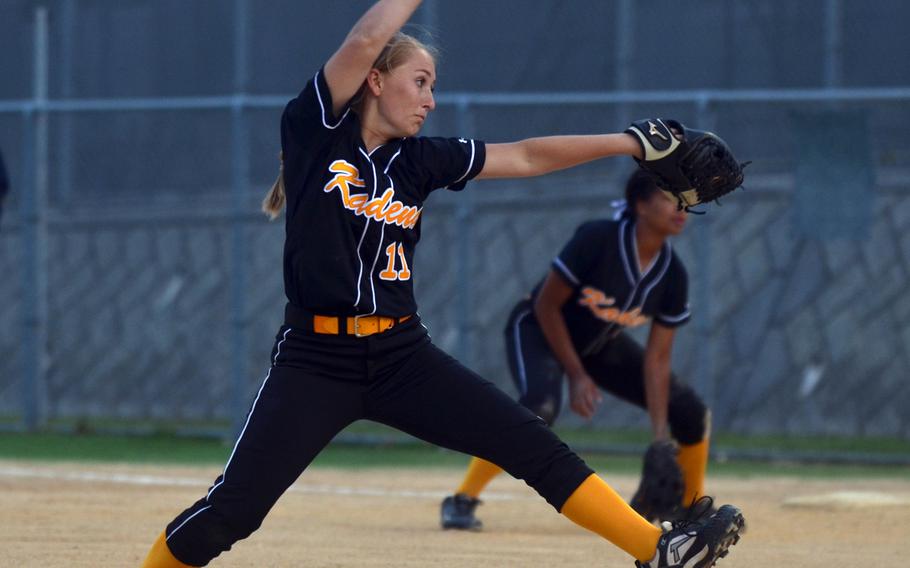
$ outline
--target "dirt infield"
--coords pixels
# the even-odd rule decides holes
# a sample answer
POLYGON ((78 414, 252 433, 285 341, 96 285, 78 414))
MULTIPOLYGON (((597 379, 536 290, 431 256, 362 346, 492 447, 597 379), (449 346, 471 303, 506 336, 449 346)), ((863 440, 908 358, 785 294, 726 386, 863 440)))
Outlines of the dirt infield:
MULTIPOLYGON (((317 468, 307 472, 278 504, 259 531, 209 566, 254 567, 427 567, 464 568, 493 567, 632 567, 628 556, 562 518, 523 484, 510 478, 499 478, 491 485, 479 513, 485 524, 485 532, 468 534, 438 530, 438 504, 442 495, 454 488, 462 472, 448 469, 375 469, 356 471, 317 468)), ((153 539, 178 511, 198 498, 218 472, 217 468, 180 468, 31 463, 0 460, 0 493, 3 507, 0 528, 0 566, 14 568, 137 567, 153 539)), ((910 530, 910 480, 806 480, 769 478, 742 479, 714 478, 710 488, 721 501, 736 503, 745 511, 749 532, 720 565, 724 568, 822 567, 826 568, 893 565, 910 530), (906 503, 863 507, 854 505, 798 508, 783 506, 785 498, 842 492, 876 492, 906 503)), ((631 493, 635 480, 629 476, 608 479, 624 495, 631 493)))

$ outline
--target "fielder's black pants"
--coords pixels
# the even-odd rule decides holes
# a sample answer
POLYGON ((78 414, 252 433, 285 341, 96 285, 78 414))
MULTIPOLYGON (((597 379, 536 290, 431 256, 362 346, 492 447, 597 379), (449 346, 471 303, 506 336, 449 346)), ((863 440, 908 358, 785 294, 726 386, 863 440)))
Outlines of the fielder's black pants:
POLYGON ((367 419, 388 425, 439 446, 488 459, 535 489, 559 511, 568 497, 593 472, 537 416, 433 345, 416 316, 384 333, 364 338, 315 334, 284 325, 279 332, 273 352, 273 364, 258 393, 222 475, 218 477, 206 496, 175 518, 166 529, 168 547, 180 561, 200 567, 257 529, 274 503, 339 431, 358 419, 367 419))
MULTIPOLYGON (((512 377, 520 396, 519 402, 552 426, 561 410, 564 379, 563 369, 553 354, 533 313, 530 300, 522 300, 512 311, 505 330, 506 347, 512 377)), ((646 410, 644 379, 644 351, 638 343, 626 334, 621 333, 608 342, 598 351, 582 357, 582 363, 589 375, 604 391, 646 410)), ((678 380, 676 376, 671 373, 668 419, 673 437, 682 444, 695 444, 703 439, 706 427, 706 406, 690 386, 678 380)))

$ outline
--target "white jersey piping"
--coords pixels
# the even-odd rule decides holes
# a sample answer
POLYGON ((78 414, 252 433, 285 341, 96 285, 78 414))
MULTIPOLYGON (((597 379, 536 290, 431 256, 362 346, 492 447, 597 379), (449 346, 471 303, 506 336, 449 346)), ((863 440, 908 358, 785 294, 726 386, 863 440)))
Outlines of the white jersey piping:
MULTIPOLYGON (((366 220, 363 232, 357 246, 357 253, 359 264, 358 279, 357 277, 356 288, 357 292, 354 307, 358 307, 361 297, 361 290, 360 283, 362 279, 363 269, 363 262, 360 250, 366 236, 370 221, 369 216, 366 220)), ((377 182, 375 169, 368 153, 363 148, 359 148, 359 151, 365 156, 372 166, 374 177, 374 187, 371 198, 375 199, 376 187, 377 182)), ((374 304, 374 312, 375 310, 375 302, 374 304)))
POLYGON ((619 247, 623 263, 624 270, 631 285, 635 288, 637 283, 630 265, 628 256, 626 253, 624 239, 625 231, 628 223, 625 219, 620 223, 619 230, 619 247))
POLYGON ((580 281, 572 272, 562 261, 557 255, 553 261, 560 270, 572 283, 576 285, 580 285, 580 281))
POLYGON ((318 82, 319 72, 317 72, 313 79, 318 101, 321 109, 321 119, 324 126, 329 129, 334 130, 342 123, 350 110, 350 108, 347 108, 339 120, 333 125, 329 124, 326 117, 326 107, 323 101, 318 82))
POLYGON ((523 359, 523 355, 521 346, 520 331, 519 325, 524 318, 532 312, 529 309, 522 312, 516 319, 513 325, 514 338, 514 343, 516 351, 516 358, 517 368, 521 385, 522 395, 527 394, 527 384, 526 371, 523 359))
MULTIPOLYGON (((213 486, 206 495, 206 500, 208 501, 217 488, 225 482, 229 466, 246 431, 261 395, 268 381, 280 354, 281 346, 286 340, 292 328, 288 327, 276 347, 276 352, 271 366, 258 391, 243 427, 235 443, 221 476, 221 481, 213 486)), ((166 541, 177 532, 190 520, 202 512, 211 508, 211 504, 201 509, 189 517, 171 532, 166 538, 166 541)))
POLYGON ((471 154, 469 162, 467 169, 462 176, 450 185, 454 185, 462 181, 470 172, 472 168, 475 157, 475 143, 473 139, 470 140, 471 154))

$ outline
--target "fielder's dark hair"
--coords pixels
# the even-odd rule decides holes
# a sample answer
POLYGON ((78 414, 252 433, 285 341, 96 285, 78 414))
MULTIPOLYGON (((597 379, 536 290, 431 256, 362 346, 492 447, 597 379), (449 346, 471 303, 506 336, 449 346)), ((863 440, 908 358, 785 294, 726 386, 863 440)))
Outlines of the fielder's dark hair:
POLYGON ((631 174, 627 180, 624 194, 626 202, 626 206, 622 213, 622 217, 634 220, 636 217, 636 204, 639 202, 648 201, 659 189, 655 182, 654 178, 651 174, 640 168, 636 168, 631 174))

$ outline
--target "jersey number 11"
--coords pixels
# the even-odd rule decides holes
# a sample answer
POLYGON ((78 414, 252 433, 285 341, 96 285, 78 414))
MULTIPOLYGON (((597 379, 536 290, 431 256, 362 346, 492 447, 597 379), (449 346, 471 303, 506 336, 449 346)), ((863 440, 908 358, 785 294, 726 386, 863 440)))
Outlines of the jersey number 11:
POLYGON ((387 266, 379 275, 381 279, 390 281, 399 280, 410 280, 411 274, 405 256, 403 244, 393 242, 386 248, 386 252, 388 259, 387 266), (399 270, 395 270, 396 256, 396 249, 398 258, 400 259, 402 268, 399 270))

